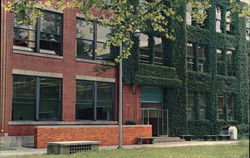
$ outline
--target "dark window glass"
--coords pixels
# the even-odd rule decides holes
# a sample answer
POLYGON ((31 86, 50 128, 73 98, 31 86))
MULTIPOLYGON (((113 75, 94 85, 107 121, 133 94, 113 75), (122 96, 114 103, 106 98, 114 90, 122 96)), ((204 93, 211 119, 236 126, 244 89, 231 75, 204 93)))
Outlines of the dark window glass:
POLYGON ((29 77, 17 76, 13 78, 13 96, 12 115, 12 120, 35 120, 35 102, 36 104, 35 97, 36 99, 35 92, 35 78, 33 77, 29 77))
POLYGON ((113 86, 112 84, 104 83, 98 83, 97 86, 97 119, 100 120, 112 120, 113 106, 113 86))
POLYGON ((193 44, 191 43, 187 43, 187 69, 192 71, 193 69, 194 71, 194 51, 193 44))
POLYGON ((193 118, 193 114, 194 100, 194 93, 190 91, 188 93, 188 101, 187 114, 188 120, 194 119, 193 118))
POLYGON ((81 120, 113 120, 114 96, 114 85, 109 83, 96 82, 84 81, 77 81, 77 94, 76 98, 77 102, 76 115, 76 119, 81 120), (94 115, 96 112, 96 116, 94 115))
POLYGON ((92 120, 94 119, 93 115, 94 115, 94 96, 94 82, 81 81, 77 81, 77 94, 76 92, 77 102, 76 119, 83 120, 92 120))
POLYGON ((224 75, 224 69, 223 58, 223 54, 222 50, 218 49, 216 50, 217 62, 217 73, 222 75, 223 73, 224 75))
POLYGON ((222 94, 218 95, 218 104, 217 111, 218 119, 224 119, 224 96, 225 95, 222 94))
MULTIPOLYGON (((61 14, 44 11, 44 15, 40 18, 38 18, 37 23, 34 25, 18 24, 15 22, 14 25, 14 36, 13 49, 20 50, 28 51, 51 54, 58 55, 62 55, 61 49, 62 37, 62 18, 61 14)), ((18 15, 15 15, 15 20, 18 19, 18 15)))
POLYGON ((205 59, 206 57, 205 52, 205 48, 200 46, 198 46, 198 55, 197 53, 198 57, 198 71, 201 72, 205 72, 205 59))
POLYGON ((233 52, 232 51, 228 51, 226 52, 227 58, 227 72, 229 76, 233 76, 233 52))
POLYGON ((201 94, 199 97, 200 111, 200 119, 206 119, 205 113, 206 109, 206 105, 207 107, 206 102, 206 95, 205 94, 201 94))
POLYGON ((227 101, 227 107, 228 113, 227 111, 228 117, 229 120, 234 120, 234 95, 230 94, 229 96, 228 94, 227 101))
POLYGON ((40 98, 39 115, 39 119, 42 120, 42 119, 49 120, 57 120, 59 117, 60 119, 60 111, 59 107, 61 107, 60 96, 60 80, 53 79, 47 78, 41 78, 40 81, 40 98))
POLYGON ((14 120, 59 120, 61 117, 61 89, 60 87, 62 82, 58 79, 45 78, 39 77, 22 76, 15 75, 13 78, 13 95, 12 118, 14 120))

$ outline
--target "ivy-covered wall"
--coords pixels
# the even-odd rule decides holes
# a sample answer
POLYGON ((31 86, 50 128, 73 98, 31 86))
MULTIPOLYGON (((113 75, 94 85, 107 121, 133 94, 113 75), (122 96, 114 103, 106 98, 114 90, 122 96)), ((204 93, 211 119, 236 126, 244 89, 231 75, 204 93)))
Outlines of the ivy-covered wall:
MULTIPOLYGON (((231 22, 233 34, 226 34, 225 18, 222 18, 221 24, 222 33, 216 32, 216 7, 219 6, 225 15, 227 4, 227 0, 211 0, 212 6, 208 11, 208 17, 205 22, 205 28, 201 28, 197 26, 186 25, 184 20, 183 22, 170 21, 170 26, 175 29, 175 36, 176 40, 171 41, 162 37, 163 51, 163 55, 164 66, 159 66, 152 64, 141 64, 139 60, 139 39, 135 37, 134 41, 135 45, 133 49, 132 54, 128 59, 124 61, 124 79, 125 83, 130 84, 148 85, 160 87, 164 87, 164 108, 169 109, 169 135, 174 136, 182 134, 193 134, 197 136, 207 134, 218 134, 222 126, 226 125, 247 123, 248 110, 249 104, 249 87, 248 64, 248 55, 250 46, 250 42, 245 40, 245 20, 233 14, 231 22), (205 72, 191 71, 187 71, 186 54, 187 50, 186 46, 186 42, 190 42, 205 46, 206 51, 205 72), (197 116, 192 120, 187 120, 188 91, 192 91, 198 93, 206 93, 206 103, 205 120, 200 120, 199 113, 199 104, 193 114, 197 116), (220 49, 225 51, 235 49, 233 52, 233 76, 221 75, 217 74, 217 62, 216 49, 220 49), (226 95, 233 94, 234 98, 234 120, 228 120, 227 113, 227 106, 224 107, 225 115, 223 120, 217 120, 217 109, 218 101, 217 96, 222 93, 226 95)), ((183 0, 180 8, 176 8, 177 13, 185 19, 186 14, 185 7, 186 1, 183 0)))

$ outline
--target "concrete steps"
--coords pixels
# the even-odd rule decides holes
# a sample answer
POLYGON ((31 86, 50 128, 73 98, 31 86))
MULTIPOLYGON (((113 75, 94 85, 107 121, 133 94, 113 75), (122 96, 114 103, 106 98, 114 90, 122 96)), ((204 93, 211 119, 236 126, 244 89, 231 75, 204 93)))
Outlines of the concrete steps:
POLYGON ((154 143, 160 143, 175 142, 181 142, 186 141, 184 139, 180 139, 180 137, 172 137, 164 136, 160 136, 158 137, 154 137, 154 143))

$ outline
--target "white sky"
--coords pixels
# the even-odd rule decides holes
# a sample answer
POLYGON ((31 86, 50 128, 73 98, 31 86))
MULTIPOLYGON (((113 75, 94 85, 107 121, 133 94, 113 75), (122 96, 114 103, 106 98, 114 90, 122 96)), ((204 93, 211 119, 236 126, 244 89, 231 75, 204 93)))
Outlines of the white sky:
POLYGON ((250 4, 250 0, 240 0, 243 2, 250 4))

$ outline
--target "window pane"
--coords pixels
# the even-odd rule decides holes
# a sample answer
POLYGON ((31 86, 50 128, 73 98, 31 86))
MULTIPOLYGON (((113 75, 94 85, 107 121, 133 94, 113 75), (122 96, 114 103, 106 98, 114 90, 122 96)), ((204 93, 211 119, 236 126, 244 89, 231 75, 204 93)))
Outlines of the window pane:
POLYGON ((193 92, 189 92, 188 95, 188 105, 189 107, 193 107, 194 105, 194 93, 193 92))
POLYGON ((60 113, 61 115, 60 108, 61 104, 59 100, 42 99, 40 99, 39 112, 39 120, 59 120, 61 118, 60 113))
POLYGON ((192 43, 188 43, 187 46, 187 54, 188 56, 192 56, 193 58, 193 44, 192 43))
POLYGON ((112 101, 113 99, 113 84, 107 83, 97 83, 97 101, 105 101, 114 102, 112 101))
POLYGON ((104 48, 104 44, 106 43, 98 42, 97 43, 97 48, 96 53, 97 59, 110 60, 112 59, 112 57, 110 53, 110 49, 108 48, 104 48))
POLYGON ((139 38, 140 38, 139 46, 140 48, 140 60, 141 62, 145 62, 148 63, 149 61, 149 55, 150 55, 148 44, 148 36, 145 34, 141 34, 139 38))
POLYGON ((198 50, 198 57, 201 58, 205 59, 205 48, 204 47, 200 47, 199 45, 198 50))
POLYGON ((80 39, 77 39, 77 57, 79 58, 92 59, 93 57, 93 41, 89 41, 80 39))
POLYGON ((42 78, 40 78, 40 98, 42 99, 46 98, 47 99, 59 99, 60 97, 60 80, 58 79, 42 78))
POLYGON ((40 95, 39 114, 39 119, 44 120, 42 119, 49 120, 59 120, 60 118, 59 114, 60 114, 61 101, 60 98, 61 98, 60 93, 60 85, 61 83, 59 79, 41 78, 40 79, 40 95))
POLYGON ((85 39, 89 40, 93 40, 93 24, 91 23, 92 24, 88 24, 84 21, 79 19, 77 19, 77 38, 85 39))
POLYGON ((93 98, 94 87, 93 82, 81 81, 77 81, 76 90, 77 90, 76 95, 77 108, 76 111, 76 119, 83 120, 93 120, 94 108, 93 110, 94 96, 93 98))
POLYGON ((108 108, 102 107, 97 107, 97 120, 113 120, 113 112, 111 107, 106 107, 108 108))
POLYGON ((102 26, 103 25, 98 25, 97 23, 97 41, 100 42, 104 42, 105 44, 106 40, 106 36, 110 33, 110 28, 102 26))
POLYGON ((40 44, 40 52, 50 54, 54 54, 61 55, 61 24, 62 20, 61 15, 53 13, 47 12, 45 12, 43 17, 41 17, 41 21, 40 44))
POLYGON ((15 120, 34 120, 35 118, 35 78, 31 77, 17 76, 13 76, 13 95, 12 114, 12 119, 15 120))

